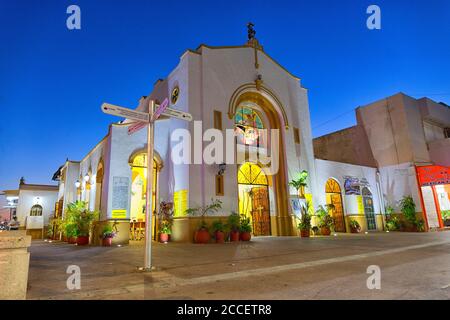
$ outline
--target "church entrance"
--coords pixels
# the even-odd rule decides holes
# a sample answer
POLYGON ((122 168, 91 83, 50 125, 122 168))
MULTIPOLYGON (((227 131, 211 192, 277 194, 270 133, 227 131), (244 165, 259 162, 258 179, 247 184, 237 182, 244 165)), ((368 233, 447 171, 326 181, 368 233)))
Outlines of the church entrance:
POLYGON ((326 191, 326 203, 332 205, 331 214, 334 221, 334 230, 337 232, 346 232, 346 231, 343 206, 342 201, 341 189, 337 181, 331 178, 326 182, 325 193, 326 191))
POLYGON ((252 223, 252 228, 254 236, 267 236, 271 234, 270 219, 270 213, 268 183, 268 178, 261 168, 261 167, 254 163, 246 162, 240 166, 238 173, 239 208, 239 214, 249 217, 252 223))

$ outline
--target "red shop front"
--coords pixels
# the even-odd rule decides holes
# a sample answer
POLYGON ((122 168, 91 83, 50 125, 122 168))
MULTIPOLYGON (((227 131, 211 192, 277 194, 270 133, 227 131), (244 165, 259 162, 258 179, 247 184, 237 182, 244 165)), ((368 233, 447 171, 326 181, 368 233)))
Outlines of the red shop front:
POLYGON ((425 166, 416 166, 416 171, 422 205, 424 211, 424 215, 429 229, 448 227, 450 227, 450 168, 441 166, 431 165, 425 166))

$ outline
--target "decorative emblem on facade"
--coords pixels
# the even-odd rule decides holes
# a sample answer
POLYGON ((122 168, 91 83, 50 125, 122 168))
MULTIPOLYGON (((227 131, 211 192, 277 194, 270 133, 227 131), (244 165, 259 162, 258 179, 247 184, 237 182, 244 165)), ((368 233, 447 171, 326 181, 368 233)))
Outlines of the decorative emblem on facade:
POLYGON ((172 105, 176 104, 177 101, 179 96, 179 87, 177 86, 173 88, 171 95, 171 101, 172 105))

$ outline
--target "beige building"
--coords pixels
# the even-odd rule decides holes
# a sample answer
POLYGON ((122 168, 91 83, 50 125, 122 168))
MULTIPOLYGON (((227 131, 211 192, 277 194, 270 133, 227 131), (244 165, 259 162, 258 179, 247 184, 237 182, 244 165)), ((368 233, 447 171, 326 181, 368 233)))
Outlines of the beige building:
POLYGON ((398 202, 404 195, 411 195, 414 199, 419 213, 425 213, 424 217, 430 228, 442 227, 444 223, 441 212, 447 210, 448 189, 445 185, 446 180, 436 176, 435 183, 429 181, 426 185, 418 184, 417 168, 427 166, 435 171, 446 172, 450 166, 450 107, 443 103, 438 103, 428 98, 415 99, 402 93, 394 95, 357 108, 356 113, 357 125, 313 139, 315 158, 367 166, 377 168, 385 204, 392 206, 398 210, 398 202))

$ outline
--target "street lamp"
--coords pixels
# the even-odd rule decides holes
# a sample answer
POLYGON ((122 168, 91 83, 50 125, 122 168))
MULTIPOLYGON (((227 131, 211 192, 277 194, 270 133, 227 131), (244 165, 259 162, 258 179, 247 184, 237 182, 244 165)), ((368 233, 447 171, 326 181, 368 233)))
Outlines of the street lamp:
POLYGON ((87 182, 88 182, 90 178, 88 174, 87 173, 84 177, 84 181, 87 182))
POLYGON ((81 184, 79 180, 76 180, 75 185, 76 188, 80 188, 81 184))

